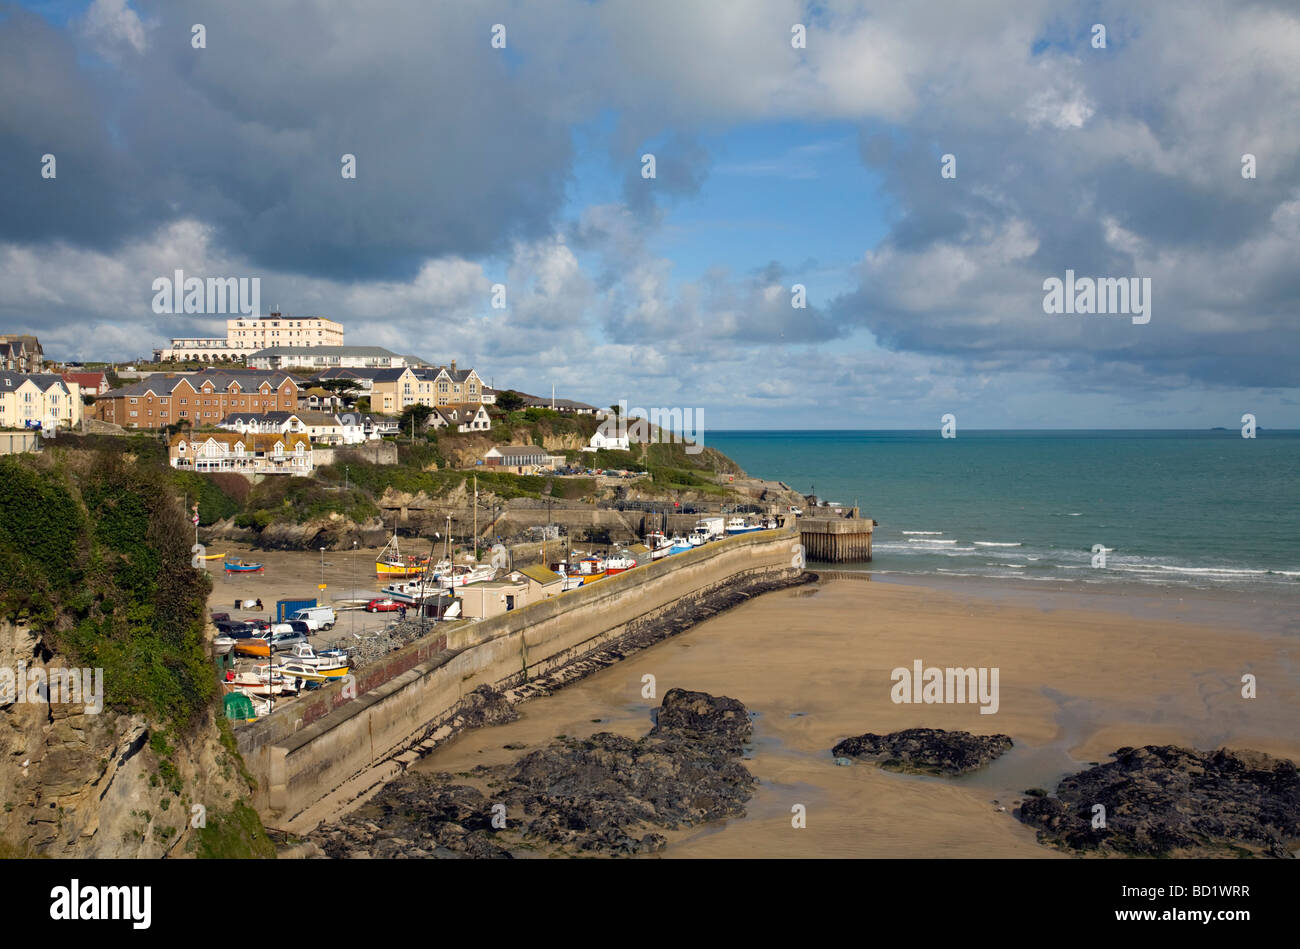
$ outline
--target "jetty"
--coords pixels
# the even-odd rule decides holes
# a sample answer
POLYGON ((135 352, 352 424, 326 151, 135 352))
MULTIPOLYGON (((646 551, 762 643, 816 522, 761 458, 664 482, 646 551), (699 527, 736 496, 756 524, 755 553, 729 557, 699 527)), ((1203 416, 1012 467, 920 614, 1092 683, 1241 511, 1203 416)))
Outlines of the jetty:
MULTIPOLYGON (((806 559, 812 561, 830 563, 867 562, 872 560, 872 536, 875 520, 861 517, 858 507, 832 509, 838 513, 827 516, 802 516, 798 518, 798 528, 806 559)), ((818 507, 819 512, 827 509, 818 507)))

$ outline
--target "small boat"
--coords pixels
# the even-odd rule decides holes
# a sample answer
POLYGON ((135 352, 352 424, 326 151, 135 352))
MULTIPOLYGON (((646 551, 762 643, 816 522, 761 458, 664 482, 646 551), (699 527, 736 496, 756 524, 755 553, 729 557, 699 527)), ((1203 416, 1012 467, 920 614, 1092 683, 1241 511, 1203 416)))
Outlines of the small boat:
POLYGON ((218 636, 213 641, 213 654, 218 657, 225 656, 229 654, 238 641, 232 637, 226 636, 218 636))
POLYGON ((671 539, 669 552, 670 555, 689 551, 693 549, 693 545, 685 538, 679 536, 675 536, 671 539))
POLYGON ((481 564, 472 566, 466 565, 453 566, 448 570, 438 575, 438 585, 445 590, 485 580, 494 579, 497 569, 489 564, 481 564))
POLYGON ((244 573, 263 572, 264 566, 262 563, 247 563, 241 559, 233 561, 226 560, 223 566, 226 573, 244 573))
POLYGON ((669 554, 672 546, 672 541, 663 534, 658 532, 653 532, 646 535, 645 544, 650 550, 652 560, 656 560, 661 559, 669 554))
POLYGON ((225 558, 228 555, 224 553, 217 553, 219 554, 201 555, 199 559, 208 560, 213 560, 225 558))
POLYGON ((382 590, 382 595, 396 602, 411 605, 431 599, 436 599, 441 589, 435 577, 426 576, 421 578, 398 581, 387 584, 382 590))
POLYGON ((311 669, 316 673, 327 679, 340 678, 347 675, 349 671, 349 662, 347 652, 340 650, 328 650, 317 654, 309 644, 299 642, 285 660, 286 664, 298 664, 311 669))
POLYGON ((725 530, 727 535, 735 535, 748 533, 757 531, 762 529, 760 526, 753 524, 740 517, 732 517, 727 522, 725 530))
POLYGON ((319 672, 316 668, 301 661, 290 661, 277 666, 277 672, 289 679, 298 680, 302 682, 328 682, 331 677, 319 672))
POLYGON ((694 531, 689 534, 687 539, 692 548, 705 545, 709 539, 705 534, 698 531, 694 531))
POLYGON ((636 561, 630 557, 624 556, 619 556, 608 558, 605 563, 605 569, 606 575, 614 575, 625 571, 631 569, 636 566, 636 561))
POLYGON ((271 654, 269 640, 262 638, 253 637, 235 640, 233 650, 235 654, 240 655, 269 658, 271 654))
POLYGON ((297 691, 293 684, 282 676, 269 672, 267 665, 259 665, 251 672, 240 672, 226 683, 235 689, 251 695, 277 695, 287 692, 293 693, 297 691))
POLYGON ((390 540, 377 557, 375 564, 376 575, 380 579, 389 579, 411 577, 417 577, 424 573, 429 561, 427 557, 421 560, 409 555, 404 558, 400 552, 396 530, 390 540))

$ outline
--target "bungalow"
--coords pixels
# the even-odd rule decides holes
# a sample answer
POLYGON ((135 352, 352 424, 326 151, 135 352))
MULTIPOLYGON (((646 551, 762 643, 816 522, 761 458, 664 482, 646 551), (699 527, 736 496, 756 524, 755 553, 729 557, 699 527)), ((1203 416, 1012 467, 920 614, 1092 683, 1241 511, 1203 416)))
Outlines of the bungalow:
POLYGON ((504 446, 494 447, 484 454, 484 465, 506 468, 515 468, 518 473, 523 473, 523 468, 534 468, 547 464, 548 453, 543 449, 534 445, 525 446, 504 446))
POLYGON ((630 449, 629 436, 625 430, 620 433, 617 418, 611 416, 615 423, 610 425, 610 418, 603 422, 592 435, 589 445, 584 447, 583 451, 596 451, 601 449, 626 451, 630 449))
POLYGON ((230 432, 192 432, 174 435, 169 442, 169 462, 173 468, 201 473, 228 471, 250 474, 275 474, 308 475, 313 469, 310 438, 302 434, 242 434, 230 432))

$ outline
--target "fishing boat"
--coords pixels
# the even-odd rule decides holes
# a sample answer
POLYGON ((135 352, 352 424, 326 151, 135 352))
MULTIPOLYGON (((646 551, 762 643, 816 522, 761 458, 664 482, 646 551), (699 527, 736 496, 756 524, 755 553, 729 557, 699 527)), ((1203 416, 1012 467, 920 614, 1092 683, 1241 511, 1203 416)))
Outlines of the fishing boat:
POLYGON ((235 640, 233 648, 234 653, 238 655, 261 657, 269 657, 272 653, 267 639, 254 637, 235 640))
POLYGON ((218 636, 213 641, 213 652, 214 656, 219 657, 225 656, 229 654, 238 641, 232 637, 226 636, 218 636))
POLYGON ((227 560, 223 564, 225 572, 230 573, 248 573, 263 572, 265 566, 261 563, 247 563, 241 559, 233 561, 227 560))
POLYGON ((658 532, 652 532, 646 535, 645 544, 650 550, 652 560, 657 560, 661 559, 669 554, 672 546, 672 541, 662 533, 658 532))
POLYGON ((607 575, 614 575, 625 571, 631 569, 636 566, 636 561, 628 556, 621 555, 614 557, 608 558, 605 563, 605 571, 607 575))
POLYGON ((438 585, 444 589, 450 589, 485 580, 492 579, 496 573, 496 568, 487 563, 478 565, 456 565, 438 575, 438 585))
POLYGON ((733 535, 744 534, 757 531, 763 528, 752 523, 741 517, 732 517, 727 522, 725 530, 727 535, 733 535))
POLYGON ((693 531, 688 536, 687 540, 692 548, 702 546, 707 543, 709 538, 705 534, 698 531, 693 531))
POLYGON ((380 579, 387 579, 417 577, 424 572, 429 562, 429 558, 420 559, 410 555, 403 557, 400 551, 396 529, 390 540, 377 557, 375 564, 376 575, 380 579))

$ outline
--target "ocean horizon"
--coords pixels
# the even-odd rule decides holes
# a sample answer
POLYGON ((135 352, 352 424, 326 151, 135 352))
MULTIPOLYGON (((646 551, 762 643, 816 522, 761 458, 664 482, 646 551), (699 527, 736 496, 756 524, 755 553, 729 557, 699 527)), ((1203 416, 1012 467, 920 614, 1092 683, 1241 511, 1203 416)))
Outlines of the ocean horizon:
POLYGON ((1231 590, 1289 599, 1300 593, 1300 430, 1258 429, 1256 439, 1243 438, 1239 429, 962 429, 953 439, 932 430, 727 430, 708 433, 705 444, 724 452, 753 476, 780 481, 819 500, 857 507, 876 521, 871 564, 852 565, 876 574, 923 575, 1208 591, 1231 590))

